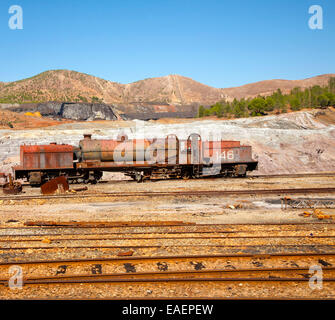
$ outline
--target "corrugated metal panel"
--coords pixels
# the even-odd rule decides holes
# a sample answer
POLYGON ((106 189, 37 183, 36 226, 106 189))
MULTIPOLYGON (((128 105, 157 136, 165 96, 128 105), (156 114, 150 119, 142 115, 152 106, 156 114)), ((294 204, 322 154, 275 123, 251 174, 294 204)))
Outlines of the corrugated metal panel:
POLYGON ((20 150, 21 160, 21 166, 25 169, 52 169, 73 168, 73 147, 69 145, 59 145, 51 144, 49 145, 21 146, 20 150))

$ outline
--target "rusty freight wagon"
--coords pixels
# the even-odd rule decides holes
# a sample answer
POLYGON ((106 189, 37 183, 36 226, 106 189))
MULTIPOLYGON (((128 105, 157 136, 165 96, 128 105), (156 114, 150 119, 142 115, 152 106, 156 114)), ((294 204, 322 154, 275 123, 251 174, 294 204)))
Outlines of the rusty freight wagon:
POLYGON ((13 168, 15 179, 27 179, 31 185, 39 185, 46 180, 62 175, 76 175, 74 164, 74 147, 70 145, 58 145, 55 143, 47 145, 26 145, 20 146, 20 165, 13 168))
POLYGON ((78 147, 54 144, 39 146, 21 146, 21 165, 13 168, 16 179, 25 178, 32 184, 40 184, 57 176, 66 175, 71 183, 95 183, 101 178, 104 171, 117 172, 122 172, 139 182, 146 179, 179 178, 199 178, 205 176, 230 176, 234 177, 245 176, 247 172, 257 169, 258 162, 252 159, 252 146, 242 146, 239 141, 202 141, 201 136, 197 134, 193 134, 184 140, 179 140, 177 136, 170 135, 162 139, 138 139, 130 140, 124 135, 115 140, 100 140, 92 139, 90 135, 84 135, 84 139, 80 141, 78 147))

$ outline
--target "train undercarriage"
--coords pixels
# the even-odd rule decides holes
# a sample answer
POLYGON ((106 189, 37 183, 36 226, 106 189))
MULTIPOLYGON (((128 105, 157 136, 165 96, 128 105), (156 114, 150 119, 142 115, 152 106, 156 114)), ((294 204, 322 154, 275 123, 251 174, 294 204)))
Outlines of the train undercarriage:
POLYGON ((127 176, 138 182, 142 182, 146 180, 177 179, 195 179, 203 177, 245 177, 248 170, 253 170, 252 164, 244 163, 246 164, 222 164, 217 166, 197 165, 177 165, 163 166, 120 168, 115 168, 81 169, 71 169, 39 171, 16 170, 15 175, 15 179, 25 179, 33 186, 38 186, 59 176, 66 176, 70 184, 96 184, 101 180, 104 171, 109 172, 122 172, 127 176))
POLYGON ((190 165, 188 166, 177 166, 161 168, 148 169, 128 171, 124 173, 139 183, 145 180, 166 179, 182 179, 186 180, 191 179, 195 179, 203 177, 245 177, 248 168, 248 164, 235 164, 230 166, 225 165, 217 166, 190 165))

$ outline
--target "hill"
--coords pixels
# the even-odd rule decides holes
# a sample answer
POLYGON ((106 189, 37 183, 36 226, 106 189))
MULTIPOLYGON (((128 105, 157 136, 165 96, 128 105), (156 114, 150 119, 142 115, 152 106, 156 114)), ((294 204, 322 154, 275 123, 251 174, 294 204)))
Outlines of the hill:
POLYGON ((54 101, 70 102, 99 103, 103 102, 114 105, 123 112, 141 112, 142 108, 151 112, 174 112, 179 111, 188 106, 211 105, 220 100, 225 99, 229 101, 242 98, 254 97, 258 95, 268 95, 280 88, 285 93, 298 86, 303 88, 318 85, 325 85, 330 77, 335 74, 326 74, 302 80, 269 80, 253 83, 238 87, 221 89, 208 86, 189 78, 177 75, 172 75, 142 80, 128 84, 121 84, 74 71, 64 70, 50 70, 26 79, 6 83, 0 82, 0 103, 28 103, 54 101), (175 110, 170 109, 166 106, 176 106, 175 110))
POLYGON ((122 84, 106 80, 89 75, 73 71, 63 70, 45 71, 33 77, 0 85, 0 101, 3 103, 14 103, 55 101, 76 102, 103 102, 111 104, 132 104, 137 103, 186 105, 194 103, 198 103, 211 104, 223 98, 221 90, 204 85, 189 78, 176 75, 171 75, 163 77, 147 79, 128 84, 122 84))
POLYGON ((326 74, 318 76, 301 80, 284 80, 278 79, 261 81, 237 87, 221 89, 227 96, 232 97, 238 99, 247 98, 251 98, 255 97, 259 95, 265 96, 270 95, 275 91, 280 88, 283 93, 289 93, 293 88, 298 87, 303 88, 308 88, 316 85, 323 86, 327 85, 329 78, 334 77, 335 74, 326 74))

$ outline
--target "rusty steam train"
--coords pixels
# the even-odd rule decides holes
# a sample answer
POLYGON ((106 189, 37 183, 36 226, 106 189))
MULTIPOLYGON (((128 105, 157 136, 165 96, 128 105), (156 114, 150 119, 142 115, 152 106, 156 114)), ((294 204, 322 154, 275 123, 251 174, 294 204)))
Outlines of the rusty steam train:
POLYGON ((201 136, 197 134, 192 134, 185 140, 179 140, 176 135, 169 135, 164 139, 137 139, 129 140, 126 135, 121 135, 115 140, 93 140, 90 135, 86 134, 77 147, 70 145, 52 143, 48 145, 24 145, 20 147, 20 165, 13 167, 14 179, 26 179, 32 185, 40 185, 58 176, 66 176, 70 183, 97 183, 105 171, 114 172, 122 172, 139 182, 148 179, 179 178, 187 179, 208 176, 219 176, 244 177, 248 171, 257 169, 258 162, 252 159, 252 147, 241 145, 239 141, 202 141, 201 136))

